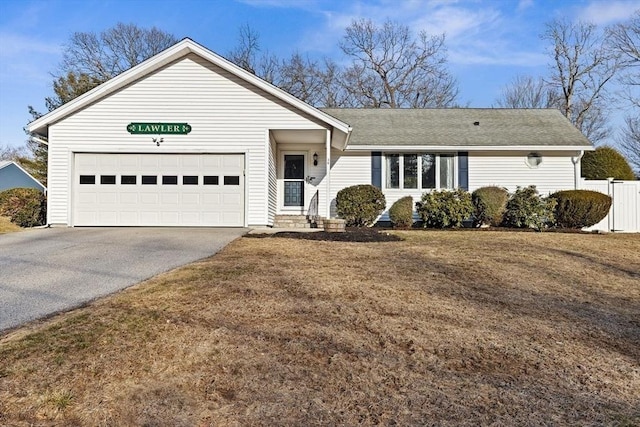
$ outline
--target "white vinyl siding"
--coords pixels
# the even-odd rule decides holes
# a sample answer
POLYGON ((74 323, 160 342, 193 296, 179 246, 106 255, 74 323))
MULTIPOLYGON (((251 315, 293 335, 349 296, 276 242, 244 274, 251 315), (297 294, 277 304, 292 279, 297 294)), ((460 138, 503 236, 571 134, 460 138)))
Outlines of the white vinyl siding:
POLYGON ((195 55, 190 54, 49 127, 49 166, 50 197, 49 202, 49 222, 53 224, 70 224, 72 160, 74 152, 134 153, 227 153, 244 154, 246 163, 246 225, 267 225, 269 221, 268 195, 269 191, 268 148, 268 129, 325 129, 318 120, 304 113, 294 110, 283 102, 195 55), (189 135, 163 135, 164 142, 157 146, 152 141, 153 135, 130 135, 125 128, 131 122, 187 122, 193 127, 189 135))
POLYGON ((350 186, 362 184, 371 184, 371 152, 345 152, 337 150, 331 150, 331 185, 330 204, 332 217, 336 216, 335 199, 338 192, 342 189, 350 186))
POLYGON ((481 187, 494 185, 504 187, 511 191, 515 191, 518 186, 523 187, 531 185, 535 185, 542 196, 556 191, 575 188, 575 177, 572 156, 578 156, 578 152, 549 152, 539 151, 542 158, 540 165, 534 168, 530 167, 527 163, 528 152, 469 152, 469 190, 473 191, 481 187))

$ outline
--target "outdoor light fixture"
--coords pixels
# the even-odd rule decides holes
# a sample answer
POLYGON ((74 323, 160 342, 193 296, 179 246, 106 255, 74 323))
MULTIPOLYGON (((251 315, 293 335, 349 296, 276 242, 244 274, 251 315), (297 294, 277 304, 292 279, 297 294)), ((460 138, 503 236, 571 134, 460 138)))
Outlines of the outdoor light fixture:
POLYGON ((317 152, 313 154, 313 162, 314 166, 317 166, 318 164, 318 156, 317 152))

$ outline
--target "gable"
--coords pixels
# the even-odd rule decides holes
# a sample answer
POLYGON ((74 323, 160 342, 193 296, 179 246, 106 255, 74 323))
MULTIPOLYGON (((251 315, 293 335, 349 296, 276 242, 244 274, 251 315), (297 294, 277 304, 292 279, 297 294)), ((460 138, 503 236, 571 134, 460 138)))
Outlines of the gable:
POLYGON ((62 136, 67 140, 77 140, 89 132, 95 142, 119 137, 134 140, 140 136, 127 134, 126 125, 132 122, 187 122, 193 129, 189 136, 190 143, 198 143, 198 139, 210 138, 213 133, 220 135, 241 127, 263 133, 265 128, 325 129, 327 124, 315 117, 296 108, 267 92, 250 84, 244 80, 194 54, 189 54, 81 109, 51 126, 57 137, 62 136))
POLYGON ((350 130, 348 125, 333 117, 309 105, 241 68, 189 39, 184 39, 166 50, 108 81, 29 124, 26 128, 31 132, 44 136, 48 136, 48 126, 59 122, 92 104, 96 103, 125 87, 145 77, 162 69, 167 65, 193 54, 210 64, 214 65, 252 86, 260 89, 272 96, 322 122, 329 128, 337 130, 332 137, 336 143, 344 143, 350 130))

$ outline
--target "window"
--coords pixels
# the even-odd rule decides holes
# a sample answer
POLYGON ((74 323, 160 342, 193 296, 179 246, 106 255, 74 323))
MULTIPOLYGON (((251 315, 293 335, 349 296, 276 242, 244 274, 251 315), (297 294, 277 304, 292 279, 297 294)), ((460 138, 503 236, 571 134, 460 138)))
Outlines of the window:
POLYGON ((443 189, 454 189, 454 177, 453 173, 454 165, 454 159, 453 155, 440 155, 440 183, 439 187, 443 189))
POLYGON ((162 179, 162 184, 165 185, 177 185, 177 180, 178 182, 177 176, 163 176, 162 179))
POLYGON ((183 176, 183 185, 198 185, 198 176, 183 176))
POLYGON ((436 170, 435 155, 431 154, 424 154, 421 156, 422 160, 422 189, 431 189, 436 188, 436 181, 435 172, 436 170))
POLYGON ((408 189, 418 189, 418 169, 417 154, 404 154, 404 166, 403 177, 404 175, 403 184, 403 188, 408 189))
POLYGON ((240 177, 238 176, 224 176, 224 185, 239 185, 240 183, 240 177))
POLYGON ((114 175, 101 175, 100 179, 100 183, 104 185, 112 185, 116 183, 116 176, 114 175))
POLYGON ((391 154, 386 154, 386 188, 393 189, 414 189, 418 190, 437 189, 451 189, 455 188, 455 154, 423 154, 411 153, 397 154, 393 153, 391 154))
POLYGON ((157 176, 142 175, 141 181, 142 185, 156 185, 157 183, 157 176))
POLYGON ((203 184, 206 185, 218 185, 219 183, 219 177, 217 176, 204 176, 203 179, 203 184))
POLYGON ((386 157, 387 161, 386 176, 386 188, 400 188, 399 184, 400 168, 400 154, 388 154, 386 157))
POLYGON ((95 176, 93 175, 80 175, 79 179, 79 183, 83 185, 90 184, 95 184, 95 176))
POLYGON ((137 175, 122 175, 121 178, 121 184, 124 185, 135 185, 137 181, 136 176, 137 175))

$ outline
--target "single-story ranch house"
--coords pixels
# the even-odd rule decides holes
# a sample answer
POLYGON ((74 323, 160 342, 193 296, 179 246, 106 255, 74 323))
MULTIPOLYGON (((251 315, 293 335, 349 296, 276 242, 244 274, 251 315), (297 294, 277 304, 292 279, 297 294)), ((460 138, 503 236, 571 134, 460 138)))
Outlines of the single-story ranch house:
POLYGON ((30 174, 17 163, 13 161, 6 160, 4 161, 0 161, 0 191, 16 188, 33 188, 42 192, 46 192, 46 187, 39 181, 30 174))
POLYGON ((312 202, 322 217, 335 217, 335 196, 340 189, 357 184, 373 184, 383 189, 388 205, 406 194, 418 199, 424 191, 460 187, 471 191, 482 186, 497 185, 513 190, 518 186, 536 185, 542 194, 561 189, 575 189, 580 178, 580 159, 584 150, 593 150, 592 144, 556 110, 493 109, 317 109, 266 82, 187 38, 166 50, 29 124, 28 129, 49 141, 48 218, 49 225, 86 226, 272 226, 277 215, 306 215, 312 202))

